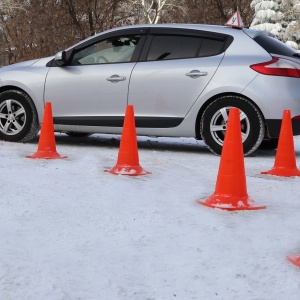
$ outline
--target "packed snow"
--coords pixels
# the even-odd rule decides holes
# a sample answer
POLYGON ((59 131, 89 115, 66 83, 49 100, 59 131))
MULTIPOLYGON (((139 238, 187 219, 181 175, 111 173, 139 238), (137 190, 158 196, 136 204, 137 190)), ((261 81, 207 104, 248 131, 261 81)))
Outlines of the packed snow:
MULTIPOLYGON (((140 165, 151 174, 136 177, 115 175, 105 172, 116 164, 120 137, 116 135, 93 135, 87 138, 75 138, 60 134, 56 137, 57 152, 68 158, 50 160, 25 158, 37 150, 38 139, 26 144, 0 142, 1 150, 0 162, 2 173, 0 207, 0 300, 161 300, 165 299, 230 300, 300 300, 300 269, 285 259, 288 254, 300 254, 300 177, 286 178, 260 174, 273 167, 276 150, 257 150, 252 156, 244 158, 248 194, 258 205, 267 205, 266 209, 251 211, 230 211, 215 209, 200 205, 195 201, 208 198, 214 191, 221 158, 208 151, 203 142, 187 138, 160 138, 138 137, 139 157, 140 165)), ((300 161, 300 137, 294 139, 296 160, 300 161)))

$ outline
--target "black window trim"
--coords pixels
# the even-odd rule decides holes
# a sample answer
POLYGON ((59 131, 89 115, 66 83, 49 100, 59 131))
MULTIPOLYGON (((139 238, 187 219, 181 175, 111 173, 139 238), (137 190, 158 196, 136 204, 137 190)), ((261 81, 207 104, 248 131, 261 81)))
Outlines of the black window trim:
POLYGON ((168 27, 152 27, 149 32, 148 34, 151 35, 177 35, 192 36, 196 36, 212 38, 218 38, 220 39, 221 37, 225 38, 229 36, 228 34, 218 33, 219 32, 206 31, 195 29, 174 28, 168 27))

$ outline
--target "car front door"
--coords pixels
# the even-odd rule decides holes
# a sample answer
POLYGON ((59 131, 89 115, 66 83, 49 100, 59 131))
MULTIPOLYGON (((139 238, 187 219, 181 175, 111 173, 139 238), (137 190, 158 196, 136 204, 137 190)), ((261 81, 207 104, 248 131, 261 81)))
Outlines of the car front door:
POLYGON ((216 71, 223 57, 227 37, 223 35, 202 33, 195 30, 175 30, 156 28, 151 31, 144 47, 145 51, 141 56, 142 61, 137 64, 133 71, 130 83, 128 100, 130 104, 134 104, 137 127, 154 128, 159 128, 176 127, 181 122, 211 79, 216 71))
POLYGON ((56 127, 60 129, 59 125, 107 126, 118 127, 122 127, 125 109, 127 104, 128 86, 132 71, 136 63, 135 54, 139 49, 139 44, 143 41, 141 31, 137 34, 132 33, 114 34, 109 36, 81 46, 75 46, 74 50, 69 62, 63 67, 55 66, 51 67, 46 78, 44 101, 52 103, 53 116, 56 127))

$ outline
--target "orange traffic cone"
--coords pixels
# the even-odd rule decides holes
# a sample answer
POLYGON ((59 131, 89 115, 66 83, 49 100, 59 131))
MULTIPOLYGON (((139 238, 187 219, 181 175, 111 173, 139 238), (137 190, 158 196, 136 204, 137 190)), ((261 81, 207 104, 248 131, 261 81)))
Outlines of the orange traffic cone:
POLYGON ((207 200, 197 200, 198 203, 209 207, 227 210, 257 210, 266 208, 266 206, 257 206, 254 201, 248 197, 246 185, 246 180, 244 164, 244 155, 241 135, 240 118, 239 108, 231 108, 230 110, 226 133, 223 146, 215 191, 207 200))
POLYGON ((54 133, 54 129, 52 113, 52 107, 50 102, 46 102, 44 113, 44 115, 41 128, 39 141, 38 146, 38 150, 31 156, 26 156, 27 158, 50 159, 66 158, 68 156, 60 156, 56 151, 56 145, 54 133))
POLYGON ((135 123, 134 114, 134 110, 133 105, 127 105, 126 111, 120 144, 118 156, 117 163, 113 168, 109 170, 105 170, 105 171, 115 175, 123 175, 136 176, 150 174, 150 172, 146 172, 140 165, 139 163, 138 148, 137 144, 135 123))
POLYGON ((261 172, 261 174, 268 174, 272 175, 288 177, 295 176, 300 176, 300 172, 297 168, 296 164, 296 160, 294 148, 293 132, 292 129, 291 114, 290 110, 284 110, 283 115, 279 138, 277 151, 276 152, 275 162, 273 167, 270 171, 261 172))
POLYGON ((295 265, 299 267, 300 267, 300 254, 292 254, 287 256, 287 260, 288 260, 295 265))

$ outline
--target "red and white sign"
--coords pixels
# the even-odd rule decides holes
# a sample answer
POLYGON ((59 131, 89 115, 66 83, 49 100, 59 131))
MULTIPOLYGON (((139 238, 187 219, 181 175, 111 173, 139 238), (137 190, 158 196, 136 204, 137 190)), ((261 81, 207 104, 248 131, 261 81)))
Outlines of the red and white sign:
POLYGON ((237 10, 227 22, 225 25, 227 26, 238 27, 243 27, 244 25, 240 15, 238 11, 237 10))

